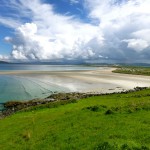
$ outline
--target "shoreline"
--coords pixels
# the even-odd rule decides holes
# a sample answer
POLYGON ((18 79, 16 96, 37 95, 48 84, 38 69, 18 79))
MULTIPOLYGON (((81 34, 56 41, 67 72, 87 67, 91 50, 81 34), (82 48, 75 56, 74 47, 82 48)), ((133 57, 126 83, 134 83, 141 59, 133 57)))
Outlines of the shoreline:
MULTIPOLYGON (((134 75, 115 73, 111 72, 117 68, 111 67, 100 67, 95 70, 73 70, 75 71, 70 70, 64 71, 10 71, 0 72, 0 76, 10 76, 13 78, 21 80, 23 79, 26 83, 31 83, 32 80, 34 84, 35 83, 34 87, 37 88, 37 83, 39 87, 43 86, 43 91, 46 87, 51 93, 55 93, 66 92, 64 93, 73 92, 88 93, 95 94, 108 93, 119 92, 128 90, 132 89, 136 87, 150 87, 150 76, 134 75), (50 88, 54 85, 55 89, 50 88), (60 90, 62 89, 63 91, 60 90)), ((28 87, 24 87, 31 93, 32 96, 32 88, 28 87)), ((35 99, 34 97, 30 100, 35 99)), ((41 98, 39 97, 35 96, 37 97, 36 98, 41 98)), ((2 100, 5 101, 9 101, 7 100, 2 100)), ((9 90, 8 93, 6 94, 9 94, 9 90)))
POLYGON ((116 92, 108 93, 81 93, 77 92, 63 93, 59 93, 53 94, 43 99, 37 99, 22 101, 10 101, 3 103, 4 109, 3 108, 0 112, 0 119, 2 119, 15 113, 23 110, 24 111, 25 111, 31 108, 29 107, 34 107, 43 105, 57 103, 57 102, 61 104, 59 105, 62 105, 70 103, 74 103, 79 100, 85 98, 96 96, 110 95, 117 94, 126 94, 135 92, 140 91, 146 89, 148 89, 148 87, 135 87, 134 89, 130 89, 130 90, 116 92))

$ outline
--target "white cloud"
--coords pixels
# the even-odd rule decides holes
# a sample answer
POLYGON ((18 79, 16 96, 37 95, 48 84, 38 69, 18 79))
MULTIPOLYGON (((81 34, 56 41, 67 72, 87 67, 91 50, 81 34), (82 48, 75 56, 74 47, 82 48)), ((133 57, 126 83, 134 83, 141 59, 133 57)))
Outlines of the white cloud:
POLYGON ((9 57, 4 55, 0 55, 0 61, 10 60, 9 59, 9 57))
POLYGON ((149 17, 150 19, 150 11, 149 7, 150 5, 150 1, 148 0, 134 0, 130 1, 122 0, 124 1, 112 0, 101 1, 99 0, 92 1, 90 0, 85 0, 85 5, 89 11, 89 17, 92 19, 97 19, 100 23, 99 22, 99 27, 102 32, 104 36, 103 36, 105 40, 105 47, 103 47, 103 53, 107 54, 110 58, 114 59, 131 60, 136 61, 138 58, 140 62, 140 57, 143 57, 145 54, 150 53, 148 50, 144 51, 142 50, 146 49, 149 49, 150 41, 150 36, 149 32, 150 28, 149 26, 150 22, 149 17), (127 42, 127 44, 123 43, 122 41, 127 42), (134 51, 130 50, 133 49, 134 51))
POLYGON ((48 4, 44 4, 37 0, 32 1, 32 6, 31 1, 27 0, 28 1, 21 1, 22 3, 21 8, 23 5, 25 9, 31 13, 27 13, 33 16, 32 20, 33 19, 32 23, 26 23, 17 28, 15 34, 16 34, 14 39, 5 38, 13 44, 12 57, 16 59, 36 59, 40 60, 47 59, 51 60, 58 59, 80 59, 91 58, 91 55, 93 55, 95 50, 89 50, 92 46, 93 43, 89 43, 94 39, 98 41, 97 45, 100 47, 103 43, 103 39, 102 35, 99 31, 98 27, 89 24, 83 23, 71 17, 56 14, 53 10, 52 6, 48 4))
POLYGON ((0 60, 4 59, 3 58, 2 54, 1 56, 0 54, 0 60))
POLYGON ((79 2, 79 0, 70 0, 70 3, 73 4, 78 4, 79 2))
POLYGON ((137 38, 141 38, 149 42, 150 44, 150 29, 144 28, 146 29, 137 30, 137 31, 132 33, 132 36, 137 38))
POLYGON ((0 24, 4 24, 3 25, 14 29, 21 25, 21 23, 20 22, 9 17, 4 17, 0 16, 0 24))
MULTIPOLYGON (((9 0, 10 6, 16 9, 22 17, 30 18, 31 21, 28 23, 23 23, 20 25, 21 20, 17 25, 11 25, 16 28, 15 33, 15 37, 11 38, 5 38, 6 41, 12 43, 13 47, 12 52, 12 57, 16 59, 24 59, 31 60, 29 59, 41 60, 46 59, 50 60, 59 59, 96 59, 100 59, 105 58, 120 61, 132 60, 133 61, 143 59, 148 57, 150 46, 150 12, 149 8, 150 4, 150 0, 130 0, 128 1, 124 0, 120 1, 116 0, 84 0, 84 6, 88 12, 88 16, 92 22, 96 21, 98 23, 96 25, 79 21, 78 19, 71 16, 67 16, 56 13, 53 6, 49 4, 44 3, 40 0, 17 0, 19 1, 13 0, 14 1, 9 0)), ((80 2, 77 0, 69 0, 73 3, 80 2)))
MULTIPOLYGON (((88 49, 87 47, 91 47, 90 46, 89 42, 96 36, 97 36, 97 28, 88 25, 84 25, 84 26, 79 23, 77 24, 69 24, 65 21, 63 25, 67 27, 57 33, 56 30, 50 37, 49 34, 46 34, 47 29, 44 28, 40 29, 36 29, 38 28, 36 24, 34 23, 27 23, 23 25, 16 29, 16 34, 15 38, 6 37, 5 40, 6 40, 13 44, 12 56, 16 59, 37 59, 41 60, 46 59, 77 58, 87 58, 91 57, 94 53, 93 51, 88 49), (40 30, 45 31, 45 34, 44 31, 41 35, 40 30), (77 29, 79 30, 75 30, 75 26, 77 29)), ((103 41, 102 37, 100 40, 99 38, 99 45, 102 45, 103 41)))
POLYGON ((5 41, 9 43, 13 42, 12 41, 12 38, 8 36, 4 38, 5 41))
POLYGON ((138 52, 138 51, 142 51, 143 50, 149 46, 149 43, 147 41, 140 39, 130 39, 126 40, 123 40, 123 41, 128 43, 128 48, 131 48, 138 52))

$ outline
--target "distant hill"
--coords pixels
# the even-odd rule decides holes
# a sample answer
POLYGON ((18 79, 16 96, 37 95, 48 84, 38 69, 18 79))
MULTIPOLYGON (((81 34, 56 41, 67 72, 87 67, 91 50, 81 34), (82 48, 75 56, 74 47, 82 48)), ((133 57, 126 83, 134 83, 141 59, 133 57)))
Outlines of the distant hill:
POLYGON ((150 67, 150 64, 148 63, 119 63, 115 65, 124 66, 130 66, 143 67, 150 67))
POLYGON ((12 64, 29 65, 79 65, 94 66, 130 66, 145 67, 150 67, 150 64, 148 63, 93 63, 81 61, 82 60, 78 61, 74 60, 68 61, 62 60, 64 61, 55 61, 41 62, 37 61, 33 62, 14 62, 0 61, 0 64, 10 64, 14 65, 12 64))
POLYGON ((4 61, 0 61, 0 64, 9 64, 9 63, 4 61))

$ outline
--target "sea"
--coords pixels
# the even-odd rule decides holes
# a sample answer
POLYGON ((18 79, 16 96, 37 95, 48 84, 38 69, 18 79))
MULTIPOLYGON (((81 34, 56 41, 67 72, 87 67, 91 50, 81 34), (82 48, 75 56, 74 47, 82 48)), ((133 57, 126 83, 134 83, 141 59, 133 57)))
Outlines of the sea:
MULTIPOLYGON (((17 75, 10 75, 0 74, 0 105, 8 101, 18 101, 36 99, 41 98, 45 98, 50 95, 54 93, 65 92, 70 92, 71 90, 67 87, 57 84, 54 83, 56 82, 50 82, 50 80, 45 80, 38 78, 40 77, 17 75)), ((8 71, 10 72, 25 71, 72 71, 91 70, 95 70, 97 67, 84 66, 80 65, 32 65, 14 64, 0 64, 0 72, 4 72, 4 73, 8 71)))

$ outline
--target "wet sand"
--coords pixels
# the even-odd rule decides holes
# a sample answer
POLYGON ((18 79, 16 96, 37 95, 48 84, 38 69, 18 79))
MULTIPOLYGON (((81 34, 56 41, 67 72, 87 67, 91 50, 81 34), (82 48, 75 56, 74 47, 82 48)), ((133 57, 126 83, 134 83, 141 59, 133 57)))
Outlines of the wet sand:
POLYGON ((35 78, 37 81, 48 82, 54 85, 60 86, 65 88, 68 89, 68 92, 81 92, 102 93, 108 93, 126 90, 131 89, 138 86, 141 87, 150 87, 150 76, 132 75, 126 74, 112 73, 112 70, 116 69, 115 68, 101 67, 103 68, 98 68, 97 70, 83 71, 34 71, 6 71, 0 72, 1 75, 9 75, 22 77, 26 77, 35 78))

